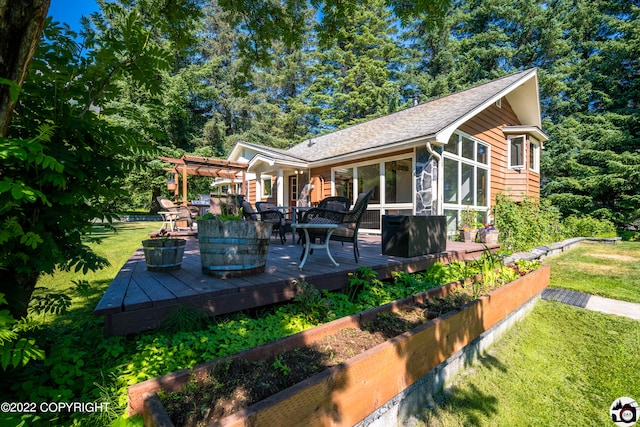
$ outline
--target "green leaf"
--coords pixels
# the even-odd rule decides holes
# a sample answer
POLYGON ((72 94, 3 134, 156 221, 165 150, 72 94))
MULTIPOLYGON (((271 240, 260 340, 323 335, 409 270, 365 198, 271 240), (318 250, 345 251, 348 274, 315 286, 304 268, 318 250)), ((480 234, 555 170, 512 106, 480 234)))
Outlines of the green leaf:
POLYGON ((20 243, 30 247, 33 249, 38 248, 36 247, 40 244, 44 242, 41 236, 33 232, 28 232, 20 238, 20 243))
POLYGON ((11 80, 3 78, 0 78, 0 84, 8 85, 9 87, 9 91, 12 102, 17 102, 21 89, 19 85, 15 82, 11 80))

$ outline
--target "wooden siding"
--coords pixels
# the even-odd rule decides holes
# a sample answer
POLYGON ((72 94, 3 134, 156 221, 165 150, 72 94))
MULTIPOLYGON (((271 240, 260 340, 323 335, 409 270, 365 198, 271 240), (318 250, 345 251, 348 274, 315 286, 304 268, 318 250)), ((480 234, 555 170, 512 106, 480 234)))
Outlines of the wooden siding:
MULTIPOLYGON (((462 125, 460 130, 491 145, 491 205, 495 204, 495 196, 499 193, 507 194, 517 198, 526 195, 539 198, 540 190, 540 174, 526 168, 522 170, 513 170, 508 168, 507 147, 507 138, 501 129, 505 126, 520 125, 520 122, 506 99, 502 99, 502 108, 492 105, 462 125)), ((528 154, 528 144, 525 149, 528 154)))

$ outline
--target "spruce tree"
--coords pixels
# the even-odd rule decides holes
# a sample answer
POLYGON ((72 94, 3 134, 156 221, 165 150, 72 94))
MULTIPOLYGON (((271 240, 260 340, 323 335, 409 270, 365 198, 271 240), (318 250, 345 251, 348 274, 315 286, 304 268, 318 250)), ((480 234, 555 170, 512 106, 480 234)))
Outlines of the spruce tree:
POLYGON ((397 105, 398 88, 395 69, 398 64, 400 52, 395 36, 395 21, 382 0, 357 1, 351 16, 345 18, 344 26, 339 28, 335 36, 335 43, 331 45, 321 45, 315 56, 314 78, 307 92, 306 102, 314 108, 320 123, 318 131, 329 130, 388 113, 397 105))

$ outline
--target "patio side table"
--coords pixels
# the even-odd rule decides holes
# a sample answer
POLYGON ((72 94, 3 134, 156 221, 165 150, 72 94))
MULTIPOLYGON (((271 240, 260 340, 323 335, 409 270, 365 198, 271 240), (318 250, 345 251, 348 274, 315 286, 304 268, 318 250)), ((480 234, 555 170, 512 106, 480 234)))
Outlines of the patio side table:
POLYGON ((331 255, 329 245, 331 234, 338 228, 338 224, 332 223, 324 223, 320 224, 308 223, 295 223, 291 225, 294 232, 297 227, 303 230, 305 236, 304 251, 299 267, 300 270, 302 270, 312 248, 313 249, 325 249, 330 259, 336 267, 339 265, 331 255), (323 243, 317 244, 310 241, 308 229, 321 230, 326 230, 327 234, 323 243))
POLYGON ((162 216, 163 222, 160 228, 160 231, 164 229, 170 231, 174 231, 178 229, 175 222, 178 217, 177 212, 163 211, 157 212, 162 216))

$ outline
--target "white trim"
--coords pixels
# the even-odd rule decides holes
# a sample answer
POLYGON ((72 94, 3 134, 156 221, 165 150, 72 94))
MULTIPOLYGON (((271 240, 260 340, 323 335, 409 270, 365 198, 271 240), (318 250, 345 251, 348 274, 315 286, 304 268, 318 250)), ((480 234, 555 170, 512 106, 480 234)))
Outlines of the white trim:
POLYGON ((273 195, 273 178, 270 174, 264 177, 261 174, 260 183, 260 190, 261 188, 260 200, 265 199, 271 198, 273 195), (268 195, 267 192, 267 185, 265 185, 265 181, 266 181, 268 180, 270 185, 268 187, 268 195))
POLYGON ((549 140, 549 136, 545 133, 539 128, 535 126, 530 126, 523 125, 519 126, 505 126, 501 129, 503 134, 507 135, 514 134, 527 134, 533 136, 542 144, 542 142, 549 140))

